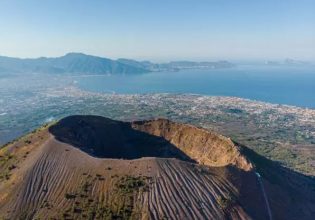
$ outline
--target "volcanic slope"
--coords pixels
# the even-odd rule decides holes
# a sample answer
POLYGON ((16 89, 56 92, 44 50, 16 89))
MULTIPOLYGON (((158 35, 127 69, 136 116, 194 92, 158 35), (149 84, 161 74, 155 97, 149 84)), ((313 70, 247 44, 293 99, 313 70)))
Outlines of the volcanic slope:
POLYGON ((69 116, 52 125, 44 126, 12 143, 0 148, 0 218, 9 219, 315 219, 315 188, 314 180, 291 171, 258 155, 244 146, 234 143, 230 139, 203 129, 162 119, 146 121, 122 122, 96 116, 69 116))

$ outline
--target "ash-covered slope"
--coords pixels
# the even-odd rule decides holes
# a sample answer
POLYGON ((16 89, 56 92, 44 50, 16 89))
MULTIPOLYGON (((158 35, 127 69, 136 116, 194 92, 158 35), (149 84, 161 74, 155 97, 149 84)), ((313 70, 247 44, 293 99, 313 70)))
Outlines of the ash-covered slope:
POLYGON ((0 150, 0 217, 12 219, 170 219, 270 219, 312 219, 314 215, 314 181, 285 169, 220 135, 188 125, 171 122, 163 119, 135 122, 120 122, 97 116, 72 116, 61 120, 57 124, 47 127, 43 127, 0 150), (255 172, 261 172, 261 178, 255 172))

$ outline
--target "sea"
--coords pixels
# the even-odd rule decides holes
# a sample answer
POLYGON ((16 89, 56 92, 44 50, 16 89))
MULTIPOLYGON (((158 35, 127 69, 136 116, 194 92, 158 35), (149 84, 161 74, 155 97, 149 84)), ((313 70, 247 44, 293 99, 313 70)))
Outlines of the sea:
POLYGON ((104 93, 127 94, 160 93, 174 93, 179 94, 183 93, 209 95, 212 96, 229 96, 238 97, 278 104, 284 104, 315 109, 315 65, 295 66, 289 66, 281 65, 277 66, 263 65, 237 65, 236 67, 225 69, 188 69, 175 72, 171 71, 157 72, 153 72, 144 74, 126 75, 108 75, 78 76, 74 77, 77 85, 81 89, 93 92, 104 93))

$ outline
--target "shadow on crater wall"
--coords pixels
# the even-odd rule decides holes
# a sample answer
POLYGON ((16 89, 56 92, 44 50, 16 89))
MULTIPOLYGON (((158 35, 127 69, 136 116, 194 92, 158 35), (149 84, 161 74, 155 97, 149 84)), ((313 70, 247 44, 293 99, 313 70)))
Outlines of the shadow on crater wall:
POLYGON ((175 158, 191 162, 196 162, 175 146, 163 138, 152 135, 136 130, 131 127, 131 123, 112 120, 101 116, 71 116, 63 119, 49 128, 50 133, 54 135, 56 139, 62 142, 70 144, 95 157, 104 158, 129 159, 135 159, 143 157, 175 158))

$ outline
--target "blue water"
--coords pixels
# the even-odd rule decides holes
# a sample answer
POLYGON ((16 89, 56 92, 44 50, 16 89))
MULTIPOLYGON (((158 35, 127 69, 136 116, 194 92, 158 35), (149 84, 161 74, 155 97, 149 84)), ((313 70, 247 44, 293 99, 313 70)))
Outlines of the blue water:
POLYGON ((79 87, 86 90, 95 92, 128 94, 137 93, 189 93, 210 95, 223 96, 232 96, 246 98, 280 104, 286 104, 304 107, 315 108, 315 66, 296 67, 280 66, 258 66, 242 65, 231 69, 191 70, 184 70, 177 72, 157 72, 139 75, 127 76, 98 76, 76 77, 79 87))

